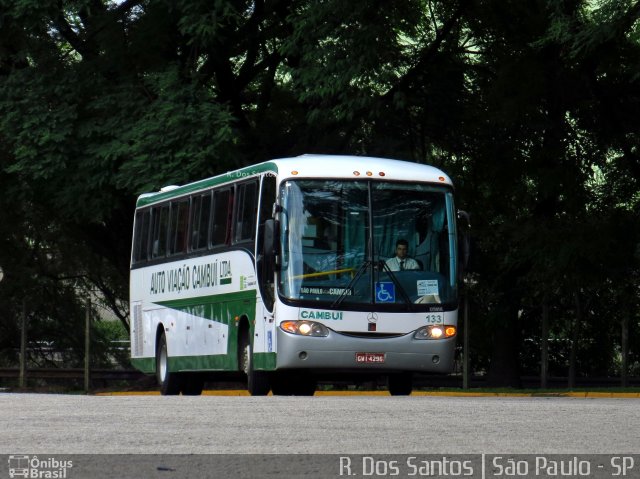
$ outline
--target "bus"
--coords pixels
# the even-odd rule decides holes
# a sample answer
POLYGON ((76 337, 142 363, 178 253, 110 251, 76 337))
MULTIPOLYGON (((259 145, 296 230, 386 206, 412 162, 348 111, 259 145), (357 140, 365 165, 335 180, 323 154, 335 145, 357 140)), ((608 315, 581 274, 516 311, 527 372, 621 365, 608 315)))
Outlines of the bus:
POLYGON ((369 157, 318 155, 306 155, 272 160, 181 186, 171 186, 138 197, 134 220, 130 275, 131 363, 142 372, 156 374, 162 395, 201 395, 205 381, 233 373, 244 378, 250 395, 313 395, 319 378, 373 375, 385 378, 391 395, 411 394, 414 373, 449 373, 453 370, 458 322, 458 247, 453 187, 450 177, 435 167, 403 161, 369 157), (398 243, 403 245, 414 267, 404 269, 391 267, 398 243))
POLYGON ((30 465, 29 466, 30 460, 29 456, 25 455, 11 455, 8 457, 9 471, 9 477, 12 479, 19 476, 27 478, 29 477, 30 465))

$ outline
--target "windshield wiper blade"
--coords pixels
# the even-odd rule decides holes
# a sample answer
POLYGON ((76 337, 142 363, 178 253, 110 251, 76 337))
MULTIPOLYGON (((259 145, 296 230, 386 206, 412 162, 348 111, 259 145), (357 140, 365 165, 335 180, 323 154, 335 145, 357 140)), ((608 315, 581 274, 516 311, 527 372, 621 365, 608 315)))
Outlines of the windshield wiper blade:
POLYGON ((372 264, 372 260, 365 260, 356 272, 356 273, 345 288, 343 290, 340 295, 331 305, 332 309, 333 308, 341 304, 344 299, 347 295, 347 294, 355 284, 362 275, 368 266, 372 264))

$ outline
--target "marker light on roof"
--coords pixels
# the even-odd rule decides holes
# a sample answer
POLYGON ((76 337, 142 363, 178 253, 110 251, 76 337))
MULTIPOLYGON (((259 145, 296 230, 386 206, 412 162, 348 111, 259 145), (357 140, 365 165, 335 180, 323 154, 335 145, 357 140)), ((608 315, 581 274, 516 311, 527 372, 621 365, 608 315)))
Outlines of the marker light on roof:
POLYGON ((446 179, 442 176, 441 175, 438 179, 440 180, 438 181, 444 182, 445 180, 446 179))
POLYGON ((352 173, 356 176, 359 176, 360 174, 360 172, 359 171, 355 171, 352 173))
POLYGON ((290 174, 294 175, 298 175, 298 171, 296 170, 294 170, 290 172, 292 173, 290 174))
POLYGON ((385 175, 385 173, 383 172, 379 172, 379 176, 384 177, 385 175))
POLYGON ((373 175, 374 174, 370 171, 367 171, 366 173, 367 177, 368 175, 369 177, 373 175))

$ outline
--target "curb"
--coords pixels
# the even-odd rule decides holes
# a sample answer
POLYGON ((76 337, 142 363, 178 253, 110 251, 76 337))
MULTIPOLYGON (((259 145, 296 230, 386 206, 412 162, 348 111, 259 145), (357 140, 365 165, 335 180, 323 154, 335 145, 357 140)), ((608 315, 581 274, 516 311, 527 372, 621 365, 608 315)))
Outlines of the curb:
MULTIPOLYGON (((640 399, 640 392, 563 392, 555 393, 551 392, 531 393, 505 392, 467 392, 445 391, 414 391, 410 396, 453 397, 527 397, 560 398, 570 397, 575 398, 609 398, 632 399, 640 399)), ((389 396, 388 391, 316 391, 315 396, 389 396)), ((95 393, 94 396, 160 396, 159 391, 124 391, 120 392, 109 392, 95 393)), ((250 396, 248 392, 244 390, 204 390, 202 396, 250 396)))

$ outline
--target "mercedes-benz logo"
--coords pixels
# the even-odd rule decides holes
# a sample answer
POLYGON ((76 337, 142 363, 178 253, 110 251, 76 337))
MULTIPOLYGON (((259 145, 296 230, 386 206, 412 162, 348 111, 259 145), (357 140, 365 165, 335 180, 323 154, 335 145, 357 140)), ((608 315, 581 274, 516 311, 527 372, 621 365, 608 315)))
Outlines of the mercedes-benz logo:
POLYGON ((372 312, 368 314, 367 319, 369 323, 377 323, 378 319, 378 315, 376 313, 372 312))

